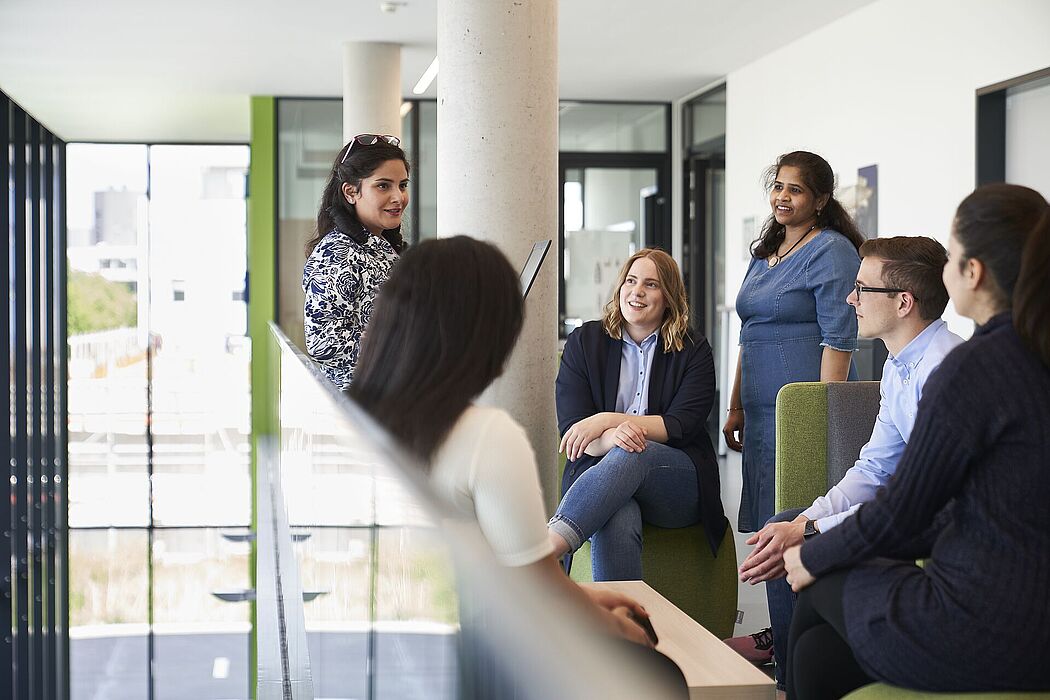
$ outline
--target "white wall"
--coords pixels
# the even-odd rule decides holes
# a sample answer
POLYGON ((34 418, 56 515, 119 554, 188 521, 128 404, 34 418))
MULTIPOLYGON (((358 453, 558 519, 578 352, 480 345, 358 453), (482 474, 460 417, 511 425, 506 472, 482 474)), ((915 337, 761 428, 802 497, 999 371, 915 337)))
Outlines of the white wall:
MULTIPOLYGON (((745 241, 741 231, 744 218, 754 216, 760 221, 770 212, 760 181, 762 171, 781 153, 797 149, 812 150, 827 158, 845 186, 854 184, 857 168, 876 163, 879 167, 879 235, 929 235, 945 243, 954 209, 975 184, 975 91, 979 88, 1050 66, 1050 3, 1043 0, 880 0, 812 33, 728 75, 726 298, 732 304, 746 268, 745 241)), ((949 310, 947 317, 954 330, 968 335, 973 326, 949 310)))

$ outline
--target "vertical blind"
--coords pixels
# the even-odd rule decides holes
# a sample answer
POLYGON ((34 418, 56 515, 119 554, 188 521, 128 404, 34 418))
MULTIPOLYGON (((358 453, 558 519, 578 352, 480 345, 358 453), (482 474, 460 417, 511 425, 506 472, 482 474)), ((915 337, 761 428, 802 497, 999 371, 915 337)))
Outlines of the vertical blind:
POLYGON ((7 622, 0 645, 0 697, 48 700, 68 697, 68 588, 66 526, 66 351, 64 143, 5 94, 0 91, 0 179, 6 184, 6 196, 0 198, 0 220, 3 224, 7 244, 0 248, 0 273, 4 287, 0 324, 4 326, 0 347, 9 360, 7 400, 0 402, 0 420, 9 426, 7 438, 2 441, 9 496, 0 500, 0 613, 7 622))

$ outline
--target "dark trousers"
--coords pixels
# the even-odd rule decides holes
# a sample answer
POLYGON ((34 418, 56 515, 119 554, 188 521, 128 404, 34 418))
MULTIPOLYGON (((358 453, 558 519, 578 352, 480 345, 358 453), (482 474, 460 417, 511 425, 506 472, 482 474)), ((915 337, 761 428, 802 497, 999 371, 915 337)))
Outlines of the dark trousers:
POLYGON ((848 643, 843 610, 843 591, 848 570, 835 572, 819 579, 800 593, 795 608, 788 641, 787 700, 835 700, 862 686, 875 681, 861 669, 848 643))

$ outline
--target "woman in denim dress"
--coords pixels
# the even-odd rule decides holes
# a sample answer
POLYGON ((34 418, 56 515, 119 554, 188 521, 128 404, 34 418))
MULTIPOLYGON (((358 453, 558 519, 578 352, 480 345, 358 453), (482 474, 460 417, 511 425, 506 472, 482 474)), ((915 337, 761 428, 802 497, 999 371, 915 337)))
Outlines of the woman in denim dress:
POLYGON ((735 304, 742 323, 738 366, 723 433, 730 448, 743 453, 743 483, 738 528, 742 532, 756 532, 774 515, 775 399, 781 387, 790 382, 857 379, 850 353, 856 349, 857 323, 853 309, 844 302, 854 286, 860 263, 857 251, 864 238, 834 195, 834 174, 827 161, 813 153, 798 151, 782 155, 766 174, 772 212, 752 250, 752 258, 735 304))

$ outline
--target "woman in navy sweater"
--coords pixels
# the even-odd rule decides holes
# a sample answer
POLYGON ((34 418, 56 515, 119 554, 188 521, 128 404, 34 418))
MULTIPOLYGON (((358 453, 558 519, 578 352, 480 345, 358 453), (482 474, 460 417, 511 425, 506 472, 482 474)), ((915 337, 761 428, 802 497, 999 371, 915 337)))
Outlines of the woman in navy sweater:
POLYGON ((914 689, 945 691, 1049 690, 1045 664, 1050 652, 1050 439, 1050 208, 1040 194, 1025 187, 1000 184, 981 187, 962 201, 956 213, 943 278, 958 312, 979 323, 973 338, 947 356, 925 387, 913 433, 894 478, 883 492, 840 526, 784 553, 789 581, 801 594, 789 638, 788 698, 836 698, 875 679, 914 689), (915 557, 929 557, 923 569, 913 563, 915 557))
POLYGON ((602 320, 587 322, 567 338, 555 388, 561 448, 568 457, 562 483, 563 499, 548 529, 557 556, 573 552, 590 538, 594 580, 641 580, 641 534, 643 521, 671 529, 703 522, 708 545, 715 553, 727 526, 720 498, 717 462, 705 425, 714 400, 714 371, 712 351, 705 337, 691 333, 684 285, 676 263, 665 251, 644 248, 626 261, 602 320))

